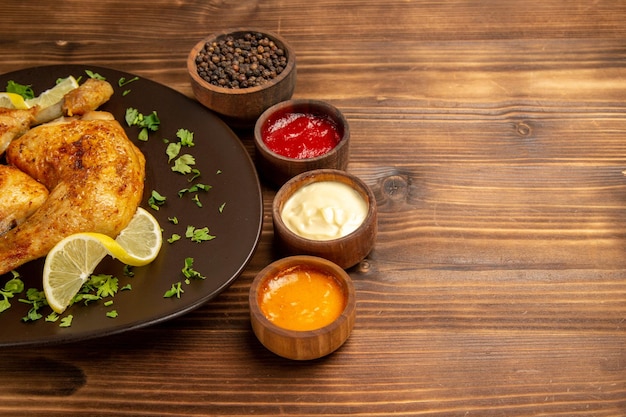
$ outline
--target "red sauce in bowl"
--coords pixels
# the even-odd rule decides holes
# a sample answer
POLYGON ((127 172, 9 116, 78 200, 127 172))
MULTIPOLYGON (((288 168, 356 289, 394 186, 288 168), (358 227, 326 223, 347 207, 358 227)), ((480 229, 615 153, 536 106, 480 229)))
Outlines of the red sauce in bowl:
POLYGON ((327 116, 296 112, 292 113, 288 112, 279 115, 265 123, 262 130, 262 138, 267 147, 273 152, 286 157, 296 159, 305 159, 320 156, 332 150, 339 142, 341 138, 336 123, 327 116))

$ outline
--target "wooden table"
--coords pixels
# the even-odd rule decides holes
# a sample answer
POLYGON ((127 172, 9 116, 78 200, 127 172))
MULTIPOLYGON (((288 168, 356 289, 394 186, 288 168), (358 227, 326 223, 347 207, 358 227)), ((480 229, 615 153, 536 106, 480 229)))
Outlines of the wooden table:
MULTIPOLYGON (((0 1, 0 72, 57 63, 88 63, 136 73, 192 96, 185 67, 186 55, 196 41, 215 29, 253 25, 280 33, 292 43, 298 56, 298 79, 295 97, 327 100, 344 111, 353 131, 350 170, 373 188, 379 207, 379 237, 369 258, 350 270, 357 292, 357 320, 351 339, 331 356, 311 362, 286 361, 263 348, 250 330, 247 291, 255 274, 275 258, 269 209, 275 190, 263 185, 266 214, 259 248, 243 275, 218 298, 177 320, 116 336, 57 346, 0 349, 0 414, 11 416, 243 415, 626 416, 626 94, 626 2, 617 0, 527 1, 468 0, 432 1, 391 0, 307 1, 94 1, 34 2, 0 1)), ((250 132, 242 131, 240 138, 252 150, 250 132)))

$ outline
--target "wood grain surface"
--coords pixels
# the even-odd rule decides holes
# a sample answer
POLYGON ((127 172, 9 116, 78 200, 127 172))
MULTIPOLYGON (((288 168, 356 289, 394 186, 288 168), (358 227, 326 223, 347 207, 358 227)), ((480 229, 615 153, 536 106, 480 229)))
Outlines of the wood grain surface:
MULTIPOLYGON (((263 185, 265 219, 259 249, 241 277, 215 300, 176 320, 116 336, 65 345, 0 349, 0 414, 10 416, 207 416, 211 415, 516 416, 626 416, 626 133, 626 2, 618 0, 453 0, 445 1, 303 0, 117 1, 70 0, 59 2, 0 0, 0 69, 2 73, 32 66, 65 63, 90 63, 139 74, 192 96, 185 65, 188 50, 210 32, 231 27, 259 27, 277 32, 292 43, 299 59, 295 97, 326 100, 342 110, 351 126, 350 171, 372 187, 379 207, 379 233, 375 248, 367 259, 349 270, 357 292, 357 322, 348 343, 329 357, 310 362, 294 362, 274 356, 257 341, 249 324, 248 289, 256 273, 278 257, 272 241, 271 202, 276 190, 263 185)), ((252 152, 252 131, 236 132, 252 152)))

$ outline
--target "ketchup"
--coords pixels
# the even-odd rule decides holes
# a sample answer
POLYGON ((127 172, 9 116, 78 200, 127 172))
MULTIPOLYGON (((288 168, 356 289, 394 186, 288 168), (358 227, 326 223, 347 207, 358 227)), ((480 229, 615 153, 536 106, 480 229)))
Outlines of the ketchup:
POLYGON ((295 159, 313 158, 325 154, 334 148, 339 142, 341 138, 336 125, 331 119, 325 116, 297 112, 280 114, 263 125, 262 135, 263 141, 270 150, 280 155, 295 159))

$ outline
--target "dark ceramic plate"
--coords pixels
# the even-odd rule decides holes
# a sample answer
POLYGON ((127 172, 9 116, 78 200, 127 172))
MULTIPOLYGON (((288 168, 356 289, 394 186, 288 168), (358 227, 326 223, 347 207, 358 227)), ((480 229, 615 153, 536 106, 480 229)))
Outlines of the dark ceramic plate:
MULTIPOLYGON (((11 307, 0 314, 0 346, 58 343, 104 336, 157 323, 185 314, 213 298, 230 285, 241 273, 254 253, 261 233, 263 212, 261 189, 253 163, 238 137, 215 115, 198 103, 167 87, 142 78, 120 87, 118 81, 122 79, 131 80, 135 75, 95 66, 59 65, 25 69, 0 76, 0 90, 4 90, 8 80, 31 85, 36 94, 54 85, 56 78, 70 76, 87 78, 86 69, 100 74, 113 85, 115 92, 110 101, 100 108, 113 114, 147 158, 145 190, 141 206, 148 208, 148 199, 153 189, 167 197, 166 204, 157 211, 150 209, 164 230, 163 247, 157 259, 147 266, 134 268, 134 277, 125 276, 122 264, 107 256, 95 272, 110 274, 119 278, 120 287, 131 283, 132 290, 119 292, 108 307, 101 301, 86 306, 82 304, 70 306, 62 316, 73 315, 71 327, 60 327, 59 322, 47 322, 43 319, 33 322, 21 322, 30 306, 17 301, 25 297, 24 292, 11 299, 11 307), (178 191, 190 187, 189 178, 171 171, 165 151, 164 139, 177 140, 176 134, 179 129, 186 129, 194 133, 195 146, 181 151, 193 155, 202 176, 195 181, 213 186, 209 191, 198 193, 201 208, 192 200, 193 194, 179 198, 178 191), (156 110, 161 122, 159 130, 150 134, 148 142, 138 141, 139 128, 126 126, 124 115, 130 106, 147 115, 156 110), (198 228, 208 227, 215 239, 197 244, 183 237, 188 225, 198 228), (194 258, 193 269, 206 277, 186 283, 181 273, 186 257, 194 258), (180 280, 184 292, 180 298, 164 298, 164 293, 180 280), (164 241, 175 233, 184 238, 171 244, 164 241), (109 318, 105 313, 115 309, 119 317, 109 318), (178 219, 178 226, 167 220, 174 217, 178 219)), ((18 270, 27 287, 42 289, 41 279, 43 259, 25 265, 18 270)), ((0 277, 0 289, 11 277, 11 273, 0 277)), ((52 311, 46 306, 40 310, 45 316, 52 311)))

